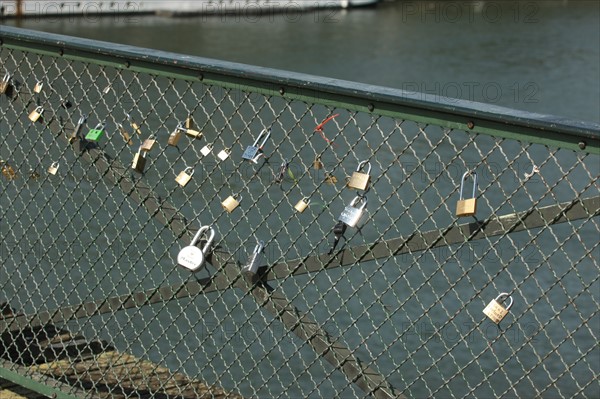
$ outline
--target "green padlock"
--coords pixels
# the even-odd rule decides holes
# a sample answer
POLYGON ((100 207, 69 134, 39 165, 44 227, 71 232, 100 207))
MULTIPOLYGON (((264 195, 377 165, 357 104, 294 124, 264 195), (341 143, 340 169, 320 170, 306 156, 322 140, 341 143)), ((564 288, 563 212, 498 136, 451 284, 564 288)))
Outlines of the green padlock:
POLYGON ((97 141, 102 138, 103 134, 104 136, 105 123, 100 123, 93 129, 91 129, 85 137, 86 140, 93 141, 97 141))

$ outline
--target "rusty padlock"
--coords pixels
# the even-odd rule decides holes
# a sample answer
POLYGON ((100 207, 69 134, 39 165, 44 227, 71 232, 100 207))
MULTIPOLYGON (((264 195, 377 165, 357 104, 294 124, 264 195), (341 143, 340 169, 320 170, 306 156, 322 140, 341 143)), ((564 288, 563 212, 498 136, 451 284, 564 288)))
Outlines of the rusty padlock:
POLYGON ((507 315, 513 303, 512 297, 507 293, 501 293, 484 308, 483 313, 495 323, 499 324, 503 318, 507 315), (511 300, 506 308, 499 302, 500 299, 505 300, 502 298, 507 298, 511 300))
POLYGON ((472 216, 476 214, 477 204, 476 198, 477 182, 477 175, 475 171, 468 171, 463 174, 461 181, 459 202, 458 200, 456 210, 456 216, 461 217, 472 216), (463 195, 464 183, 469 175, 473 175, 474 181, 473 185, 472 198, 468 199, 463 199, 463 195))
POLYGON ((120 133, 124 141, 129 145, 133 145, 133 141, 131 140, 130 136, 123 126, 119 123, 117 126, 120 133))
POLYGON ((314 161, 313 162, 313 167, 316 171, 317 170, 323 169, 324 165, 320 158, 317 156, 316 156, 314 161))

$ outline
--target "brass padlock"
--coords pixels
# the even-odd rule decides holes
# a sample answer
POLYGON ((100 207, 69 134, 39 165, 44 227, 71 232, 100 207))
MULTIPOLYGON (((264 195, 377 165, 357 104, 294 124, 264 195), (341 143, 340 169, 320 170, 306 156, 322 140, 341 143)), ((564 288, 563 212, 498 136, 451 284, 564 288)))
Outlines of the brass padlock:
POLYGON ((129 145, 133 145, 133 141, 131 140, 130 136, 123 126, 120 124, 118 124, 118 130, 119 130, 121 135, 125 142, 129 145))
POLYGON ((307 198, 303 198, 293 207, 300 213, 304 212, 305 209, 309 206, 310 202, 311 201, 307 198))
POLYGON ((186 129, 186 135, 187 135, 194 138, 201 138, 202 134, 203 133, 192 129, 186 129))
POLYGON ((48 173, 52 175, 56 175, 58 170, 59 166, 58 162, 53 162, 48 169, 48 173))
POLYGON ((194 172, 192 167, 187 167, 181 172, 180 172, 176 179, 176 181, 181 187, 185 187, 189 182, 193 176, 194 172), (191 173, 187 172, 191 171, 191 173))
POLYGON ((37 81, 33 89, 33 92, 37 94, 41 93, 42 90, 44 85, 42 81, 37 81))
POLYGON ((136 172, 143 173, 145 168, 146 162, 146 152, 142 151, 141 146, 138 150, 138 151, 134 157, 132 164, 132 169, 136 171, 136 172))
POLYGON ((370 178, 371 164, 366 160, 359 163, 357 169, 352 175, 350 179, 347 184, 349 188, 353 188, 359 190, 367 190, 369 184, 370 178), (361 170, 365 164, 367 167, 367 172, 362 174, 361 170))
POLYGON ((507 314, 511 307, 513 303, 512 297, 507 293, 501 293, 484 308, 483 313, 495 323, 498 325, 507 314), (500 299, 505 300, 502 298, 506 298, 510 299, 510 302, 506 308, 499 302, 500 299))
POLYGON ((223 208, 228 212, 230 213, 234 211, 239 205, 242 199, 241 195, 240 198, 241 199, 237 200, 232 196, 228 196, 222 203, 223 208))
POLYGON ((129 121, 131 126, 138 135, 140 135, 142 134, 139 126, 138 125, 129 114, 126 114, 126 117, 128 121, 129 121))
POLYGON ((2 94, 6 93, 10 84, 11 75, 7 73, 6 73, 3 78, 0 82, 0 94, 2 94))
POLYGON ((154 135, 150 135, 147 139, 145 139, 141 147, 141 150, 147 152, 151 151, 156 141, 154 135))
POLYGON ((181 138, 184 130, 182 126, 180 124, 170 135, 168 141, 168 145, 173 146, 177 146, 179 141, 181 138))
POLYGON ((193 129, 194 127, 194 123, 192 118, 191 116, 187 118, 186 117, 185 125, 185 129, 193 129))
POLYGON ((467 171, 463 175, 461 180, 460 193, 459 201, 458 201, 456 209, 456 216, 460 217, 471 216, 476 214, 477 203, 476 199, 477 181, 477 176, 476 172, 467 171), (463 193, 464 183, 466 179, 469 175, 473 175, 474 180, 473 187, 472 198, 468 199, 463 199, 463 193))
POLYGON ((44 111, 43 107, 39 106, 37 106, 29 115, 29 119, 34 123, 38 121, 44 111))
POLYGON ((203 156, 207 156, 212 150, 212 149, 209 145, 205 145, 200 151, 201 152, 203 156))
POLYGON ((217 157, 223 161, 225 161, 230 155, 229 150, 228 152, 225 148, 224 150, 221 150, 217 155, 217 157))
POLYGON ((333 185, 337 183, 338 181, 337 177, 334 175, 328 172, 325 172, 325 178, 324 180, 326 184, 333 185))
POLYGON ((317 170, 323 169, 324 165, 323 163, 317 155, 313 163, 313 167, 316 171, 317 170))

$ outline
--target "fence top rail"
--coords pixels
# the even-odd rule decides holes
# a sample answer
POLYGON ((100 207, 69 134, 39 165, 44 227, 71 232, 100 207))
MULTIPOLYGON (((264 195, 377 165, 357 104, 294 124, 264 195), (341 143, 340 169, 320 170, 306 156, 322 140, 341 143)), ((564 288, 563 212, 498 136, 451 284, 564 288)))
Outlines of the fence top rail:
POLYGON ((448 122, 440 125, 460 129, 472 129, 474 125, 483 130, 477 133, 497 135, 493 132, 504 131, 511 133, 499 136, 528 141, 531 134, 539 137, 530 141, 546 144, 561 144, 566 141, 572 144, 564 146, 573 149, 584 149, 587 145, 589 151, 594 152, 600 147, 600 123, 575 120, 563 117, 516 110, 494 105, 342 80, 206 58, 68 36, 6 26, 0 28, 0 45, 94 62, 115 67, 219 84, 244 90, 256 90, 263 93, 302 99, 307 101, 392 116, 415 115, 418 122, 448 122), (548 135, 556 135, 557 141, 549 142, 548 135))

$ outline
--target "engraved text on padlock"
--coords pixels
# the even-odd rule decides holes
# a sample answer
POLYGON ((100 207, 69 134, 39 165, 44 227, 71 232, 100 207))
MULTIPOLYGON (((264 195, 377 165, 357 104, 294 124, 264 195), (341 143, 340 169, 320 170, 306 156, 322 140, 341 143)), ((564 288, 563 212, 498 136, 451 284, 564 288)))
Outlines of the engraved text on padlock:
POLYGON ((338 219, 350 227, 356 227, 364 213, 367 204, 367 200, 366 196, 361 197, 357 195, 352 201, 344 210, 338 219), (358 208, 357 206, 360 201, 360 205, 358 208))
POLYGON ((483 313, 495 323, 499 324, 503 318, 507 315, 511 307, 513 302, 512 298, 506 293, 501 293, 484 308, 483 313), (509 304, 506 308, 498 301, 504 298, 509 298, 510 300, 509 304))
POLYGON ((215 232, 213 228, 209 226, 203 226, 198 231, 194 237, 190 245, 180 250, 177 260, 179 265, 191 271, 196 271, 202 267, 209 252, 215 236, 215 232), (206 243, 202 250, 196 246, 199 241, 201 236, 208 231, 209 235, 206 243))

